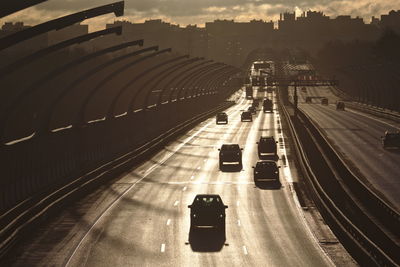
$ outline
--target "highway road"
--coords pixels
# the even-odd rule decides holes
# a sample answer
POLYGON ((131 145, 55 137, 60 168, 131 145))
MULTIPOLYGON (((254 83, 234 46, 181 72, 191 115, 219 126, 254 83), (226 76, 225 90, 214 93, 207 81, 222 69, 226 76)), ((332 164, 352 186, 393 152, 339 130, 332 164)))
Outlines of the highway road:
POLYGON ((319 127, 328 139, 335 149, 347 163, 350 168, 357 173, 380 195, 385 197, 392 205, 395 209, 400 210, 400 150, 388 150, 383 148, 381 142, 381 137, 387 129, 392 131, 400 129, 400 123, 394 122, 355 110, 347 108, 345 111, 337 111, 335 103, 338 99, 332 92, 329 87, 308 87, 305 92, 299 89, 299 108, 307 113, 310 117, 319 127), (329 101, 329 105, 321 105, 321 100, 318 98, 313 99, 312 104, 305 104, 305 96, 326 97, 329 101))
POLYGON ((291 184, 294 178, 291 166, 279 159, 281 181, 283 186, 277 190, 266 190, 255 187, 253 180, 252 167, 258 159, 256 142, 260 135, 274 135, 277 140, 281 139, 278 151, 280 158, 286 153, 286 144, 284 144, 278 112, 264 114, 259 111, 252 122, 240 122, 240 110, 247 108, 251 103, 242 97, 238 104, 227 110, 229 117, 229 125, 215 125, 215 118, 210 118, 168 145, 148 161, 123 175, 97 194, 90 197, 77 208, 66 208, 50 226, 38 228, 32 239, 16 250, 16 258, 12 259, 10 265, 18 266, 39 265, 94 266, 329 266, 333 265, 309 229, 291 188, 291 184), (229 207, 226 211, 226 240, 221 239, 215 235, 206 233, 189 242, 189 226, 190 222, 188 205, 192 202, 195 195, 203 193, 219 194, 224 202, 229 207), (238 143, 243 149, 243 170, 238 172, 220 172, 218 165, 218 148, 224 143, 238 143))

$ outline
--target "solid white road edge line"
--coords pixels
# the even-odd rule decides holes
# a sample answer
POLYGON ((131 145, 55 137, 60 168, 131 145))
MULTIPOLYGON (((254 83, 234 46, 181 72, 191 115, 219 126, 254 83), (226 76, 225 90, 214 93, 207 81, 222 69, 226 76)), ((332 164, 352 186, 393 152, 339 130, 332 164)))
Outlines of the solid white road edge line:
POLYGON ((305 217, 304 211, 301 206, 296 192, 294 189, 293 184, 293 178, 291 173, 287 155, 286 148, 284 141, 284 139, 283 130, 281 126, 281 134, 280 134, 282 138, 283 147, 282 151, 287 161, 286 162, 287 166, 283 169, 284 175, 289 188, 288 188, 295 203, 295 207, 297 208, 299 216, 303 224, 308 232, 310 236, 314 241, 316 246, 320 249, 327 260, 330 264, 331 266, 335 266, 335 265, 330 257, 320 244, 318 239, 317 237, 311 229, 305 217))
POLYGON ((144 179, 153 171, 162 164, 164 163, 170 158, 179 150, 190 141, 206 128, 212 123, 213 123, 213 120, 209 120, 211 121, 207 123, 192 135, 187 138, 186 140, 176 147, 175 151, 167 154, 167 157, 164 157, 162 161, 160 163, 154 164, 144 173, 143 177, 138 180, 130 186, 127 190, 111 203, 107 209, 98 217, 80 241, 74 250, 67 262, 65 266, 68 266, 85 239, 97 224, 104 216, 104 215, 112 209, 115 205, 120 200, 133 188, 144 179))

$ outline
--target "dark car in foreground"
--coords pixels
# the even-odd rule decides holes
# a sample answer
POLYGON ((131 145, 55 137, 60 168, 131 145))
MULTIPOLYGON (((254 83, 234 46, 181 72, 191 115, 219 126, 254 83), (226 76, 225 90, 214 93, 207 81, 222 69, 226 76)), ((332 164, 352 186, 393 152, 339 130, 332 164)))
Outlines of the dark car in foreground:
POLYGON ((257 108, 259 105, 259 99, 258 98, 254 98, 252 102, 252 106, 257 108))
POLYGON ((229 207, 223 203, 221 197, 216 194, 199 194, 195 196, 195 197, 191 205, 187 205, 190 210, 190 231, 192 232, 201 229, 216 229, 214 230, 225 232, 225 218, 226 216, 225 209, 229 207))
POLYGON ((220 123, 228 124, 228 115, 224 112, 219 112, 221 113, 217 113, 216 118, 216 124, 222 124, 220 123))
POLYGON ((252 113, 249 111, 243 111, 241 114, 241 119, 242 123, 244 121, 248 121, 252 122, 252 113))
POLYGON ((248 106, 248 111, 252 113, 252 114, 256 114, 256 108, 254 106, 250 106, 249 108, 248 106))
POLYGON ((384 148, 400 148, 400 131, 394 132, 386 131, 384 135, 384 136, 381 137, 382 140, 382 144, 384 148))
POLYGON ((273 112, 273 105, 272 100, 268 99, 265 99, 263 102, 263 111, 264 113, 269 112, 273 112))
POLYGON ((258 155, 260 159, 264 159, 268 158, 269 159, 273 159, 277 157, 277 143, 279 142, 275 141, 275 140, 273 136, 261 136, 258 142, 257 143, 258 151, 258 155))
POLYGON ((253 91, 252 86, 247 86, 246 89, 246 99, 253 99, 253 91))
POLYGON ((253 175, 254 173, 254 181, 256 184, 263 183, 267 184, 272 185, 275 187, 280 187, 281 185, 279 177, 279 170, 280 166, 277 166, 276 162, 271 160, 261 160, 263 161, 258 161, 255 166, 253 166, 254 170, 253 175))
POLYGON ((235 165, 240 167, 241 170, 242 166, 242 148, 240 148, 238 144, 223 144, 219 150, 219 165, 220 169, 228 165, 235 165))
POLYGON ((344 102, 340 101, 339 100, 336 104, 336 110, 339 110, 344 111, 345 110, 345 106, 344 102))

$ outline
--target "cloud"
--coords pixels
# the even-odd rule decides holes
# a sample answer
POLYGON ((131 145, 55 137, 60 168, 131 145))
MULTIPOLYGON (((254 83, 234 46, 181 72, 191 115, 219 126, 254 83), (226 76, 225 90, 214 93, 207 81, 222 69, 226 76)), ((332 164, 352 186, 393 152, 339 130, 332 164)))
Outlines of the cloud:
MULTIPOLYGON (((388 13, 391 9, 398 9, 400 6, 400 0, 380 0, 379 2, 372 0, 360 0, 356 1, 350 0, 125 0, 125 15, 122 19, 129 20, 135 22, 142 22, 147 19, 160 18, 170 22, 182 25, 193 24, 198 24, 202 25, 206 22, 212 21, 216 19, 234 19, 238 21, 248 21, 252 19, 275 20, 279 19, 279 13, 296 10, 297 15, 300 11, 314 10, 315 11, 322 11, 326 14, 332 17, 339 15, 348 15, 364 17, 367 22, 372 15, 377 16, 388 13)), ((24 21, 26 24, 33 25, 58 17, 101 5, 109 4, 115 1, 107 0, 50 0, 36 6, 4 18, 0 22, 2 24, 6 21, 24 21)), ((105 23, 115 21, 114 15, 106 15, 100 17, 91 19, 85 22, 91 24, 91 30, 103 28, 105 23)))

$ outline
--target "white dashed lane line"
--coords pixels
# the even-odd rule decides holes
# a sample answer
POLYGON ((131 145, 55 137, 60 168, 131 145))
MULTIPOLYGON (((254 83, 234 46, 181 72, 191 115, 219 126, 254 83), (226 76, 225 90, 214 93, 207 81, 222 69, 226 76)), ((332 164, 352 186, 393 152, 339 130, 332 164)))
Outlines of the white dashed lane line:
POLYGON ((163 244, 161 244, 161 253, 164 253, 165 251, 166 246, 163 242, 163 244))
POLYGON ((183 187, 182 191, 186 191, 187 187, 185 187, 187 186, 183 187))
POLYGON ((179 203, 179 201, 175 201, 174 204, 174 206, 177 206, 179 203))
POLYGON ((168 219, 166 225, 169 226, 171 222, 171 219, 168 219))
POLYGON ((246 246, 243 246, 243 251, 245 255, 248 255, 248 252, 246 246))
POLYGON ((238 221, 238 225, 240 228, 241 224, 241 221, 239 219, 238 221))

